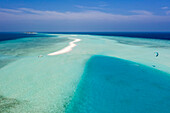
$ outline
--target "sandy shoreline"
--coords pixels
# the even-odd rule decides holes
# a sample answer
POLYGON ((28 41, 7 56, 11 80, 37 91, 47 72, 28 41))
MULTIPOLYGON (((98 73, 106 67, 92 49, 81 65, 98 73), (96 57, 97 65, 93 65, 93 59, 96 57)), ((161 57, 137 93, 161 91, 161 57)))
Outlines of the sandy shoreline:
POLYGON ((81 41, 81 39, 70 38, 75 40, 71 42, 68 44, 70 45, 58 51, 48 54, 50 56, 62 54, 69 52, 76 46, 78 46, 74 43, 81 41))

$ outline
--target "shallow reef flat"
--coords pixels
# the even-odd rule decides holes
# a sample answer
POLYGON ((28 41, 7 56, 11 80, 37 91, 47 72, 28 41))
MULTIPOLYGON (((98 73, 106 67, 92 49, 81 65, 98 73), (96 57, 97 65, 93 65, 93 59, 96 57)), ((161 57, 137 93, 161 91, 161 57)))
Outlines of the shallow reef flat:
POLYGON ((41 37, 39 36, 22 38, 0 42, 0 62, 0 89, 0 101, 0 111, 4 112, 19 113, 65 113, 63 112, 72 113, 97 113, 95 112, 128 113, 143 112, 147 113, 154 112, 165 113, 170 111, 168 107, 170 104, 168 100, 170 99, 170 65, 169 61, 170 55, 170 41, 166 40, 152 39, 146 39, 112 36, 61 34, 44 34, 45 36, 41 37), (159 52, 159 56, 156 57, 155 52, 159 52), (58 53, 56 54, 50 54, 52 53, 58 53))

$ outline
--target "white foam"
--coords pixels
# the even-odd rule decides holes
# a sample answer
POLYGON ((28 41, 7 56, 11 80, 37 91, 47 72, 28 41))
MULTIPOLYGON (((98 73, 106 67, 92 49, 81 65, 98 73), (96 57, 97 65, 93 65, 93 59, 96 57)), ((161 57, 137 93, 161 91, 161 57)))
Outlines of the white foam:
POLYGON ((77 35, 69 35, 72 36, 79 36, 77 35))
POLYGON ((81 39, 77 39, 71 38, 69 39, 73 39, 75 40, 71 42, 68 44, 70 45, 58 51, 48 54, 48 55, 52 56, 53 55, 57 55, 66 53, 71 51, 73 47, 74 48, 76 46, 75 42, 77 42, 81 41, 81 39))

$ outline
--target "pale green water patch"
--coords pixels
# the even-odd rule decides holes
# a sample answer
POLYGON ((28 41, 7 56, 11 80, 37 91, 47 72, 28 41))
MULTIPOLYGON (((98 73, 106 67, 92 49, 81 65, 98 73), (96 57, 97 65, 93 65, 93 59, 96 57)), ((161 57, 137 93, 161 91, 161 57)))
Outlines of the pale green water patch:
POLYGON ((69 103, 70 99, 71 99, 79 81, 81 74, 82 76, 82 71, 84 67, 84 57, 83 59, 79 59, 78 60, 79 56, 73 56, 70 54, 65 55, 55 56, 51 57, 45 56, 41 58, 36 57, 23 58, 9 64, 4 67, 0 70, 1 75, 0 84, 0 93, 6 97, 16 99, 20 101, 25 100, 29 102, 29 104, 27 105, 21 105, 16 108, 13 109, 14 112, 20 111, 23 113, 31 112, 34 113, 40 113, 44 112, 53 113, 57 111, 58 112, 64 112, 66 104, 69 103))
POLYGON ((43 55, 47 55, 49 52, 58 50, 66 46, 70 39, 66 38, 60 38, 60 36, 54 35, 56 36, 46 37, 35 37, 25 38, 13 40, 11 40, 0 42, 0 68, 8 64, 9 63, 21 58, 28 57, 43 55))

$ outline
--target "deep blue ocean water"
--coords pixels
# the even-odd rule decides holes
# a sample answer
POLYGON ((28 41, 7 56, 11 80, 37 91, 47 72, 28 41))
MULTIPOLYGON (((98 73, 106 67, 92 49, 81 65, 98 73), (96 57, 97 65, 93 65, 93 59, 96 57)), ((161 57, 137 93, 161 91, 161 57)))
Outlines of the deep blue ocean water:
MULTIPOLYGON (((51 32, 52 34, 56 33, 57 34, 82 34, 93 35, 108 36, 118 36, 129 37, 140 38, 144 38, 157 39, 170 40, 170 32, 51 32)), ((48 33, 50 33, 49 31, 48 33)))
POLYGON ((22 38, 33 37, 49 37, 49 36, 42 34, 37 34, 39 35, 35 34, 30 34, 15 32, 0 32, 0 41, 11 40, 22 38))
MULTIPOLYGON (((170 32, 47 32, 47 34, 79 34, 94 35, 109 36, 121 36, 128 37, 143 38, 159 39, 168 40, 170 40, 170 32)), ((0 41, 11 40, 20 38, 33 37, 49 37, 46 35, 43 34, 45 33, 41 33, 37 35, 38 34, 30 34, 15 32, 0 32, 0 41)))
POLYGON ((169 75, 165 73, 149 67, 143 65, 128 61, 112 57, 102 56, 98 55, 92 57, 87 63, 85 68, 84 73, 72 100, 68 106, 66 112, 71 113, 168 113, 170 110, 169 105, 170 107, 170 80, 169 75))

